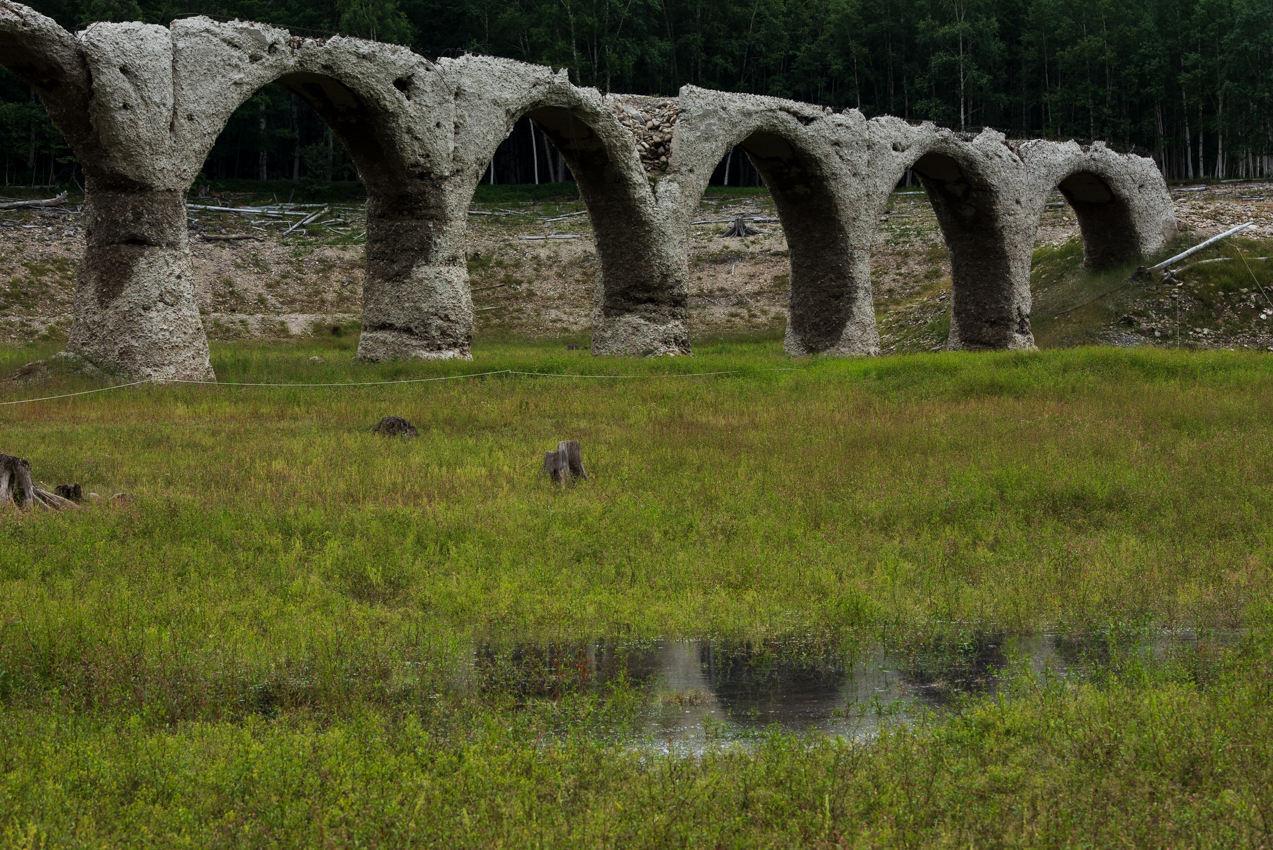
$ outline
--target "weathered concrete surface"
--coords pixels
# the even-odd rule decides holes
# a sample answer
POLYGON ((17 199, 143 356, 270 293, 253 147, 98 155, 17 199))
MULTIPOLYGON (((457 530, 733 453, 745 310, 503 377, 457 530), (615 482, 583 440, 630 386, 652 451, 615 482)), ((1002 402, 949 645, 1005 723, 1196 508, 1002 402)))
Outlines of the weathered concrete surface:
POLYGON ((520 117, 529 116, 555 145, 573 174, 593 224, 598 261, 592 346, 593 354, 676 354, 689 352, 686 278, 689 273, 681 238, 658 205, 638 155, 636 142, 619 117, 623 104, 594 90, 571 86, 564 71, 553 73, 549 68, 474 56, 440 62, 445 76, 456 81, 457 126, 454 163, 448 187, 462 216, 489 161, 520 117))
POLYGON ((1020 144, 1019 151, 1027 169, 1029 213, 1037 223, 1050 188, 1058 187, 1076 213, 1083 238, 1086 267, 1096 270, 1104 269, 1156 250, 1176 236, 1178 229, 1173 205, 1160 173, 1151 159, 1117 154, 1100 141, 1083 147, 1072 141, 1064 143, 1027 141, 1020 144))
POLYGON ((890 193, 906 170, 913 169, 927 190, 951 254, 954 282, 949 348, 1031 348, 1029 268, 1035 233, 1048 192, 1058 186, 1079 215, 1089 267, 1104 268, 1159 247, 1176 228, 1165 184, 1150 160, 1067 143, 1010 142, 991 130, 976 136, 778 99, 684 88, 676 99, 607 95, 573 86, 562 71, 476 55, 430 62, 404 48, 345 38, 305 39, 268 25, 191 18, 166 28, 137 24, 97 24, 75 37, 23 5, 0 0, 0 61, 35 87, 86 170, 88 234, 69 352, 156 381, 210 377, 207 346, 193 301, 184 194, 233 111, 263 86, 274 82, 307 100, 347 147, 368 188, 367 276, 359 356, 367 359, 469 357, 473 320, 465 251, 466 208, 495 150, 521 116, 530 116, 563 154, 593 220, 598 257, 593 354, 688 354, 688 227, 713 170, 734 145, 742 146, 773 194, 791 252, 792 286, 786 349, 791 354, 871 355, 879 352, 870 281, 870 246, 890 193))
POLYGON ((791 253, 791 302, 785 349, 793 355, 827 352, 845 355, 871 355, 880 352, 869 281, 869 252, 873 229, 864 204, 868 164, 867 121, 856 111, 838 114, 822 108, 774 98, 722 93, 687 86, 681 90, 669 165, 657 191, 667 215, 676 221, 682 249, 687 245, 690 222, 715 167, 734 145, 741 145, 774 197, 791 253))
POLYGON ((456 148, 454 83, 437 65, 401 47, 345 38, 321 40, 294 38, 286 30, 250 23, 219 24, 202 17, 174 22, 178 132, 190 153, 183 165, 186 182, 192 181, 232 113, 261 87, 274 81, 309 103, 348 149, 368 190, 367 272, 359 356, 365 359, 469 357, 473 321, 464 250, 465 211, 469 200, 447 190, 456 148))
POLYGON ((82 164, 86 178, 86 251, 81 266, 68 352, 100 366, 113 367, 135 377, 159 380, 211 378, 212 374, 205 337, 194 300, 184 213, 185 186, 173 175, 173 143, 169 133, 172 107, 172 48, 167 29, 136 24, 97 24, 75 38, 51 21, 16 3, 0 3, 0 61, 33 85, 82 164))
POLYGON ((878 176, 876 213, 881 212, 888 193, 909 167, 918 176, 932 204, 950 254, 952 270, 952 311, 948 349, 1022 349, 1035 347, 1030 322, 1029 260, 1039 217, 1027 215, 1028 176, 1021 159, 1000 133, 988 129, 975 137, 926 124, 914 127, 894 118, 872 119, 872 169, 878 176), (1020 247, 1028 244, 1023 261, 1020 247))

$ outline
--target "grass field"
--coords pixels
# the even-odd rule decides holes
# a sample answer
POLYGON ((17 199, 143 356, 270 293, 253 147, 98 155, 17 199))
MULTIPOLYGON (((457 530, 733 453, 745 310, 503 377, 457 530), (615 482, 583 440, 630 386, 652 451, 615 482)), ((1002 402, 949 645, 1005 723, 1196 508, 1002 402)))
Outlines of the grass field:
MULTIPOLYGON (((986 355, 940 354, 853 361, 785 358, 774 338, 699 342, 695 358, 609 361, 554 345, 495 340, 475 346, 473 362, 356 364, 353 334, 289 342, 216 344, 212 358, 223 383, 331 383, 335 387, 142 386, 0 409, 0 450, 29 458, 36 478, 132 498, 61 514, 5 513, 0 523, 0 833, 5 846, 753 845, 758 846, 1259 846, 1273 838, 1273 607, 1270 603, 1273 499, 1273 361, 1254 353, 1089 349, 986 355), (657 687, 635 678, 555 691, 475 686, 474 648, 698 637, 854 656, 876 645, 915 650, 1044 632, 1073 636, 1097 662, 1086 675, 1059 677, 1014 665, 994 695, 957 698, 953 708, 858 739, 770 733, 696 754, 657 754, 627 734, 658 698, 657 687), (537 474, 544 453, 562 439, 580 439, 591 480, 559 492, 537 474), (1195 651, 1154 655, 1135 650, 1143 637, 1188 627, 1201 635, 1195 651), (421 430, 417 440, 385 440, 369 432, 381 415, 404 415, 421 430)), ((42 385, 7 389, 4 401, 97 388, 85 378, 58 373, 42 385)), ((0 350, 0 375, 53 351, 0 350)))

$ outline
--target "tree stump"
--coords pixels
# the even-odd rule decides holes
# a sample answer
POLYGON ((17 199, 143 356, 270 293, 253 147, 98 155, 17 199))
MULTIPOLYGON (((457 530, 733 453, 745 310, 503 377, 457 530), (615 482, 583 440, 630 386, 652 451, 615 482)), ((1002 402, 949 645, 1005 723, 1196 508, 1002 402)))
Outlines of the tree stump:
POLYGON ((55 487, 53 492, 57 495, 70 501, 77 503, 82 502, 83 496, 81 484, 76 483, 74 484, 62 484, 55 487))
POLYGON ((557 450, 545 452, 543 474, 547 476, 556 484, 563 488, 570 480, 576 478, 589 479, 582 462, 581 448, 578 441, 563 441, 558 444, 557 450))
POLYGON ((34 505, 53 510, 78 507, 74 502, 57 494, 40 489, 32 479, 28 460, 5 454, 0 454, 0 504, 8 504, 23 507, 34 505))
POLYGON ((418 436, 417 430, 405 419, 394 416, 385 416, 373 429, 373 433, 377 433, 383 436, 404 436, 413 438, 418 436))
POLYGON ((720 235, 723 237, 740 237, 756 235, 760 235, 761 231, 755 229, 746 224, 743 218, 738 217, 728 229, 720 235))

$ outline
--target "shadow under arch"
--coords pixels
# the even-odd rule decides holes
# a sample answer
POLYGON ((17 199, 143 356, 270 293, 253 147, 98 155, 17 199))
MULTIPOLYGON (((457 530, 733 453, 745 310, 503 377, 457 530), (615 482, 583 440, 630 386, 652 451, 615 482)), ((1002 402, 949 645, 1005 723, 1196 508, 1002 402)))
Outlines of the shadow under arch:
POLYGON ((672 146, 669 195, 674 197, 683 240, 687 241, 691 218, 707 188, 712 172, 734 146, 742 149, 773 198, 789 249, 791 269, 790 296, 784 350, 792 356, 826 353, 850 356, 879 354, 879 342, 869 280, 871 230, 862 219, 866 206, 855 187, 861 178, 857 169, 865 164, 865 129, 860 114, 833 114, 818 107, 774 98, 724 94, 686 86, 679 97, 684 111, 677 124, 672 146))
POLYGON ((1056 186, 1075 213, 1078 220, 1084 249, 1084 265, 1088 270, 1099 271, 1110 269, 1139 256, 1141 252, 1141 241, 1132 210, 1128 202, 1094 171, 1079 167, 1057 182, 1056 186))
POLYGON ((340 37, 321 41, 294 37, 286 30, 255 23, 220 24, 201 17, 173 22, 174 35, 183 72, 177 126, 189 149, 185 187, 190 184, 235 110, 261 89, 273 83, 308 104, 348 152, 367 190, 366 272, 358 356, 365 359, 470 357, 473 318, 464 251, 465 211, 447 190, 449 159, 445 154, 454 129, 453 91, 443 79, 439 67, 405 48, 340 37), (213 77, 205 69, 212 62, 226 71, 213 77))
MULTIPOLYGON (((1029 257, 1027 252, 1024 267, 1009 230, 1014 224, 1005 220, 1003 205, 1005 189, 981 169, 970 151, 960 151, 961 142, 939 136, 936 144, 923 145, 906 164, 919 179, 935 212, 950 258, 952 273, 951 323, 946 349, 985 350, 1034 348, 1034 342, 1030 322, 1029 257)), ((899 180, 905 169, 897 171, 899 180)))
POLYGON ((855 245, 855 224, 847 218, 833 187, 834 176, 827 173, 820 159, 786 134, 757 129, 738 142, 773 197, 790 252, 791 276, 788 324, 784 348, 792 356, 827 352, 843 354, 878 354, 879 345, 873 317, 869 281, 869 257, 855 245))
MULTIPOLYGON (((545 69, 511 67, 509 77, 523 83, 522 91, 496 107, 499 114, 488 113, 488 123, 500 122, 498 132, 485 134, 470 161, 470 171, 480 177, 498 147, 523 117, 530 119, 557 150, 576 183, 593 227, 598 269, 594 293, 591 353, 595 355, 673 355, 690 353, 684 261, 675 249, 674 230, 658 207, 648 177, 642 169, 633 139, 598 92, 574 87, 562 78, 536 79, 545 69), (528 72, 524 82, 515 75, 528 72)), ((465 196, 466 203, 477 186, 475 180, 465 196)))

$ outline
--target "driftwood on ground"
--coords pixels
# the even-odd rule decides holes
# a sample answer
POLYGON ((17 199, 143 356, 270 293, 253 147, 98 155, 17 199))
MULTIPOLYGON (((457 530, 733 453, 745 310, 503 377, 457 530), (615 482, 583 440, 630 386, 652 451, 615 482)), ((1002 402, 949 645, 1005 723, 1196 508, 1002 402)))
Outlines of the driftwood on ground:
POLYGON ((40 200, 24 200, 0 203, 0 210, 49 207, 54 207, 66 205, 68 196, 66 192, 65 191, 53 198, 40 200))
POLYGON ((556 484, 563 487, 573 478, 581 478, 585 481, 589 479, 582 463, 581 447, 578 441, 560 441, 556 450, 545 453, 543 474, 547 476, 556 484))
POLYGON ((1147 267, 1145 271, 1157 271, 1168 266, 1177 261, 1196 253, 1209 246, 1236 233, 1240 233, 1251 225, 1255 224, 1253 220, 1239 225, 1211 238, 1198 243, 1187 251, 1182 251, 1174 257, 1170 257, 1154 266, 1147 267))
POLYGON ((33 504, 47 509, 56 510, 79 507, 73 501, 55 493, 46 491, 36 485, 31 476, 30 465, 28 460, 5 454, 0 454, 0 504, 8 504, 26 508, 33 504))

